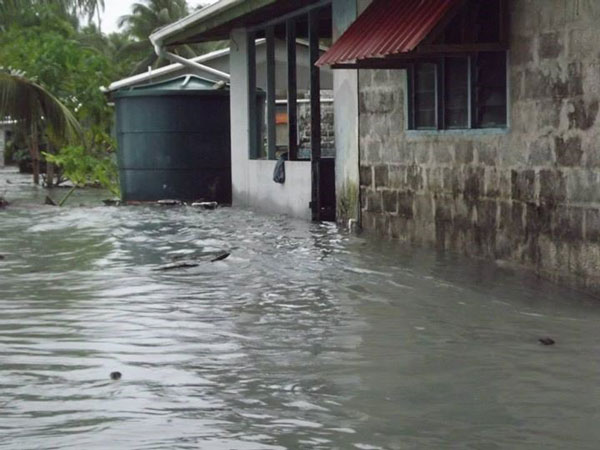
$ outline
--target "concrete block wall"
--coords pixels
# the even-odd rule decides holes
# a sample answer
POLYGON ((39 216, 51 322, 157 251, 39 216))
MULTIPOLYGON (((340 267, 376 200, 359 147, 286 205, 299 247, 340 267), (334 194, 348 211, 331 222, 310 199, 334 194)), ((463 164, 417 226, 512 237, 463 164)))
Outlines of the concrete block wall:
POLYGON ((406 131, 405 115, 406 73, 399 70, 361 70, 359 74, 360 192, 363 229, 384 236, 460 252, 468 255, 506 261, 529 268, 546 277, 596 289, 600 288, 600 57, 600 3, 596 0, 511 0, 510 5, 509 99, 509 128, 505 131, 475 131, 428 132, 406 131))

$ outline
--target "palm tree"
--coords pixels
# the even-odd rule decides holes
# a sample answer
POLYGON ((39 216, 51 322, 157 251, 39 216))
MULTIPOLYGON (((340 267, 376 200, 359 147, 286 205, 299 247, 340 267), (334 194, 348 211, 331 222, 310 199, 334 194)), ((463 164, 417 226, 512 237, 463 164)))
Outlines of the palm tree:
POLYGON ((105 7, 105 0, 0 0, 0 29, 7 27, 17 17, 24 11, 30 10, 31 8, 42 5, 48 5, 56 8, 66 16, 70 14, 75 15, 81 15, 86 16, 90 21, 96 14, 98 19, 98 26, 101 30, 101 12, 105 7))
POLYGON ((105 0, 67 0, 71 7, 75 7, 78 12, 87 16, 89 21, 95 16, 97 16, 98 24, 98 29, 101 33, 102 28, 101 13, 105 8, 105 0))
POLYGON ((0 117, 7 117, 15 121, 21 129, 25 130, 29 137, 29 148, 32 161, 34 183, 39 185, 40 171, 40 162, 39 139, 40 133, 44 132, 56 142, 72 140, 81 134, 80 126, 75 117, 61 101, 48 91, 35 82, 26 78, 23 73, 0 67, 0 117))
MULTIPOLYGON (((135 39, 122 50, 124 55, 138 54, 140 58, 132 73, 139 73, 145 71, 149 66, 158 67, 167 63, 156 55, 148 38, 155 30, 170 24, 188 15, 189 9, 186 0, 143 0, 143 2, 132 4, 131 14, 123 16, 119 19, 118 26, 135 39)), ((190 46, 181 46, 174 52, 184 57, 189 58, 197 56, 190 46)))

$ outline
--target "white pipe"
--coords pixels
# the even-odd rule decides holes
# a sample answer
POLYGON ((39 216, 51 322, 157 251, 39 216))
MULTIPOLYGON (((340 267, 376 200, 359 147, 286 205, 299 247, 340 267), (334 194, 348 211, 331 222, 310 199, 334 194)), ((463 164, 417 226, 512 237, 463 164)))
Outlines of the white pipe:
POLYGON ((155 52, 159 57, 163 57, 174 63, 178 63, 190 68, 200 70, 214 75, 226 81, 230 81, 230 75, 226 73, 196 62, 190 60, 165 50, 160 40, 150 35, 150 40, 154 47, 155 52))

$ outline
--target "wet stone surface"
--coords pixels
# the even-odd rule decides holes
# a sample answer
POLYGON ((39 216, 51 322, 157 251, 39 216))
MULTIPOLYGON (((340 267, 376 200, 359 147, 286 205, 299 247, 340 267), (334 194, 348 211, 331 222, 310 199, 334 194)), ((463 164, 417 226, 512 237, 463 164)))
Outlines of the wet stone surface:
MULTIPOLYGON (((106 193, 77 192, 65 209, 41 205, 47 192, 30 187, 28 178, 0 171, 0 182, 12 204, 0 217, 0 325, 0 448, 121 449, 407 449, 492 448, 596 449, 600 439, 597 380, 600 307, 598 300, 490 265, 382 241, 346 236, 331 225, 317 225, 228 208, 208 211, 191 207, 129 206, 113 207, 101 205, 106 193), (153 269, 179 260, 194 260, 199 266, 164 272, 153 269), (542 344, 549 337, 556 345, 542 344)), ((405 233, 413 222, 380 222, 376 225, 405 233)))

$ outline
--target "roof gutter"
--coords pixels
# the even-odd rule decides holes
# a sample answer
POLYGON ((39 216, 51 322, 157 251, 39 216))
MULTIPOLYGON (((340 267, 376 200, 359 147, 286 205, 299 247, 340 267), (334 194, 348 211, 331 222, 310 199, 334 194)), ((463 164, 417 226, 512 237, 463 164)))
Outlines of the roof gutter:
POLYGON ((156 35, 151 35, 150 40, 154 48, 155 53, 159 57, 165 58, 172 62, 181 64, 192 69, 204 71, 213 75, 225 81, 230 81, 230 75, 226 73, 207 66, 182 57, 173 53, 166 51, 162 42, 156 35))
POLYGON ((213 4, 203 8, 183 18, 152 33, 151 40, 154 38, 164 42, 167 39, 185 30, 199 22, 206 20, 240 4, 246 0, 221 0, 213 4))

